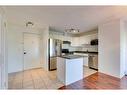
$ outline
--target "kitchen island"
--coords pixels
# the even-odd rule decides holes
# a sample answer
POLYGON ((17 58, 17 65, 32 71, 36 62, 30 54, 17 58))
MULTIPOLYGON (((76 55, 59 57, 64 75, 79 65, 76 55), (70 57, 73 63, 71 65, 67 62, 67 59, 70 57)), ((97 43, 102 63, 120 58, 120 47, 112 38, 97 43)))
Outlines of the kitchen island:
POLYGON ((65 55, 63 56, 57 57, 57 76, 58 80, 65 84, 66 85, 70 84, 79 80, 83 79, 83 56, 77 55, 65 55))

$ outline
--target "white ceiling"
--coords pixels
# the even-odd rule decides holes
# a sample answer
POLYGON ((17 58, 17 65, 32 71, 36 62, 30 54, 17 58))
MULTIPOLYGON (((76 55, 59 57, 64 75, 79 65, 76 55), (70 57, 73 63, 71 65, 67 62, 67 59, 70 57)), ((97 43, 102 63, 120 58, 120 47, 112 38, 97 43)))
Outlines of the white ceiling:
POLYGON ((9 22, 22 25, 26 25, 24 24, 28 21, 32 21, 35 25, 35 26, 40 28, 47 25, 52 27, 54 29, 60 31, 64 31, 65 29, 72 28, 80 29, 80 32, 83 32, 88 31, 97 27, 98 25, 99 24, 106 20, 110 18, 125 16, 127 13, 127 8, 126 6, 122 7, 118 6, 7 6, 5 7, 6 11, 6 14, 9 22))

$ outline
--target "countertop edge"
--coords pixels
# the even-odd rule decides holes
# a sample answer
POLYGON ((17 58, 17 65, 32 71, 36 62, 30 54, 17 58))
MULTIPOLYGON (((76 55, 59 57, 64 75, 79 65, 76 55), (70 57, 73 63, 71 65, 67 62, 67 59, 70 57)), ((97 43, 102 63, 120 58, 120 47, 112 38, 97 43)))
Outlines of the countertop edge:
POLYGON ((64 56, 56 56, 59 57, 67 59, 76 59, 86 57, 84 56, 74 55, 74 57, 64 56))

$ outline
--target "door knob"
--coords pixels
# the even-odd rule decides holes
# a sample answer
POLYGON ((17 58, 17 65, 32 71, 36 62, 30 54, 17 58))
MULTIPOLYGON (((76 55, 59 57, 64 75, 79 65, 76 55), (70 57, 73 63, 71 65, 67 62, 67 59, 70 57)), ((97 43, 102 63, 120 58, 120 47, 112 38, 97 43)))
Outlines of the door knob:
POLYGON ((26 54, 26 52, 23 53, 26 54))

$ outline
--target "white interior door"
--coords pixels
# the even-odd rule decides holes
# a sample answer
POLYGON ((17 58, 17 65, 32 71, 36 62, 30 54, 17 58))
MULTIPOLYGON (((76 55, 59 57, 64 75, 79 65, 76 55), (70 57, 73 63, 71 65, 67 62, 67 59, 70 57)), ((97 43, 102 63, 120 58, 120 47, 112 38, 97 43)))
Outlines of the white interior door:
POLYGON ((40 36, 36 34, 24 33, 24 70, 33 69, 33 68, 37 68, 41 67, 40 58, 40 36))

